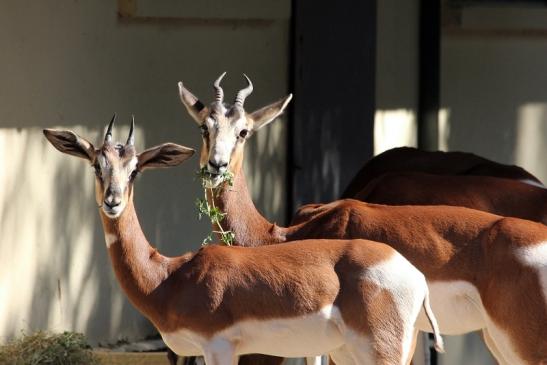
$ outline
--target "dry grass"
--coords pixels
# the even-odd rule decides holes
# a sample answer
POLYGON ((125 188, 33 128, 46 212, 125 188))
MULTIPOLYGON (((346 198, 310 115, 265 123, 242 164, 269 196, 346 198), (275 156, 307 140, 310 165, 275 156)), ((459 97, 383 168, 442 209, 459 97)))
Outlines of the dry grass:
POLYGON ((32 334, 23 334, 18 338, 11 341, 7 344, 0 347, 0 365, 95 365, 100 363, 93 353, 84 335, 79 333, 69 332, 65 332, 58 334, 40 331, 32 334))

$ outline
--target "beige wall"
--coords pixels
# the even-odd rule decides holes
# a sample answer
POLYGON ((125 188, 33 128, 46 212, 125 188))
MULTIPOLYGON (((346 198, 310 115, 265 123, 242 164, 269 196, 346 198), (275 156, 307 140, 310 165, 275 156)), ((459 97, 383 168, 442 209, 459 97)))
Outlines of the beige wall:
MULTIPOLYGON (((199 19, 194 13, 191 21, 176 19, 141 19, 117 20, 117 1, 11 1, 0 2, 0 167, 0 340, 4 340, 24 329, 76 330, 84 332, 94 341, 110 342, 123 338, 140 338, 153 332, 152 327, 128 303, 113 276, 93 195, 93 173, 84 161, 59 154, 42 137, 41 128, 60 126, 73 129, 97 142, 113 111, 121 118, 114 138, 125 139, 130 114, 135 113, 138 130, 137 144, 140 148, 168 141, 199 148, 200 142, 197 127, 186 114, 178 99, 176 83, 179 79, 207 102, 212 98, 211 82, 221 71, 229 71, 225 84, 226 97, 233 97, 237 88, 244 85, 241 74, 245 72, 254 80, 255 92, 247 101, 248 108, 261 106, 286 94, 288 89, 289 1, 271 2, 267 5, 277 10, 270 19, 246 20, 199 19)), ((198 182, 193 179, 198 160, 195 156, 183 166, 169 170, 146 172, 136 183, 136 205, 146 235, 162 252, 171 255, 198 248, 209 227, 205 222, 198 223, 194 201, 201 194, 198 182)), ((255 200, 269 218, 282 222, 284 209, 285 124, 280 120, 254 136, 247 152, 247 163, 255 200)), ((154 9, 154 3, 147 2, 147 10, 154 9)), ((244 1, 234 1, 239 7, 244 1)))
POLYGON ((500 162, 520 164, 546 183, 547 179, 547 165, 544 160, 547 155, 547 60, 547 36, 527 34, 518 30, 533 28, 534 20, 540 17, 547 25, 547 10, 533 9, 526 11, 513 10, 510 16, 503 16, 508 10, 501 11, 493 9, 474 9, 464 12, 464 25, 462 31, 456 31, 443 37, 442 56, 441 102, 447 116, 447 127, 443 140, 449 150, 467 150, 500 162), (481 24, 488 24, 488 19, 494 24, 486 29, 470 32, 481 24), (487 30, 495 28, 504 30, 495 36, 487 30), (514 26, 515 18, 521 18, 521 25, 514 26))
POLYGON ((418 104, 418 24, 419 2, 415 0, 409 1, 383 0, 377 2, 377 43, 376 66, 376 104, 374 142, 374 153, 377 154, 394 147, 403 145, 416 146, 417 142, 416 123, 416 116, 418 104))

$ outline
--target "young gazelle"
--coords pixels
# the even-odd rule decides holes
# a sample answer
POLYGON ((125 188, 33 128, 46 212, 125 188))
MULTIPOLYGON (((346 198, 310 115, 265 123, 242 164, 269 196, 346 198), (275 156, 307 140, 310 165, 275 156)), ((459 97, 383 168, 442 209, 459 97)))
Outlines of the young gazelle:
POLYGON ((114 118, 108 127, 103 145, 97 149, 87 140, 70 131, 45 129, 44 135, 59 151, 88 160, 96 170, 96 196, 103 225, 107 247, 117 279, 130 300, 158 329, 167 345, 177 353, 187 355, 204 355, 207 365, 235 365, 240 354, 263 353, 288 357, 314 355, 328 351, 338 364, 406 364, 410 359, 416 334, 414 325, 422 307, 436 336, 436 347, 442 349, 442 341, 428 303, 428 289, 424 276, 392 248, 384 244, 365 240, 312 240, 255 248, 230 247, 210 245, 195 252, 176 257, 166 257, 150 246, 140 226, 133 203, 133 184, 137 173, 148 168, 177 166, 193 154, 193 150, 175 144, 167 143, 137 154, 133 142, 133 124, 126 144, 113 143, 111 135, 114 118))
POLYGON ((353 198, 373 180, 387 173, 397 173, 416 172, 447 176, 453 175, 460 176, 489 176, 514 180, 531 185, 544 188, 542 182, 536 177, 524 169, 518 166, 502 164, 471 153, 455 151, 446 152, 440 151, 424 151, 410 147, 398 147, 386 151, 372 158, 367 162, 350 182, 342 195, 342 198, 353 198))
MULTIPOLYGON (((183 103, 202 130, 203 140, 200 163, 215 177, 228 170, 234 175, 232 188, 223 183, 219 177, 211 179, 219 192, 210 198, 226 213, 222 227, 235 233, 237 244, 244 246, 255 246, 311 238, 364 238, 384 242, 393 247, 424 273, 429 283, 433 306, 444 334, 461 334, 482 329, 488 347, 501 364, 538 364, 547 360, 547 295, 547 227, 541 224, 514 218, 508 218, 460 207, 436 206, 388 206, 369 204, 349 199, 307 207, 296 223, 288 227, 280 227, 267 221, 256 209, 248 192, 242 166, 245 140, 255 131, 275 119, 290 100, 290 96, 252 113, 244 112, 243 101, 252 89, 251 85, 239 93, 234 105, 226 105, 220 97, 207 108, 192 93, 179 83, 180 96, 183 103)), ((426 323, 419 321, 419 328, 427 332, 426 323)))

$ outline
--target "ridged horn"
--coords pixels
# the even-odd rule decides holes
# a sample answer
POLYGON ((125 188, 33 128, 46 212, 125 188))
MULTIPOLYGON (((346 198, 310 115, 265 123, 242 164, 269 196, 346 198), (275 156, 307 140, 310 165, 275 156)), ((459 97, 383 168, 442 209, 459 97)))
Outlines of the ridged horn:
POLYGON ((108 126, 107 130, 105 134, 104 141, 106 142, 110 142, 112 139, 112 129, 117 116, 115 112, 108 126))
POLYGON ((135 124, 134 115, 132 115, 131 120, 131 124, 128 137, 126 143, 126 145, 134 146, 134 130, 135 124))
POLYGON ((245 88, 240 90, 237 95, 234 103, 236 106, 243 107, 246 98, 252 93, 253 89, 253 85, 251 81, 247 76, 247 75, 243 74, 247 82, 247 86, 245 88))
POLYGON ((213 84, 213 85, 215 92, 215 100, 220 103, 222 103, 224 98, 224 94, 223 90, 220 85, 220 84, 222 80, 226 74, 226 72, 224 72, 217 78, 213 84))

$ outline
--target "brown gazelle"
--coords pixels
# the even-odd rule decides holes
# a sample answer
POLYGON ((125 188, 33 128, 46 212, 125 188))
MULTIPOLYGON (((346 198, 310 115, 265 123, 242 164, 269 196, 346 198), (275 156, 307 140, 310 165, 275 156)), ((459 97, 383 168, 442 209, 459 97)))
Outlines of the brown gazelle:
POLYGON ((60 151, 88 160, 96 170, 96 198, 99 205, 108 250, 117 279, 132 303, 155 325, 170 348, 179 354, 192 355, 203 354, 207 365, 235 365, 240 354, 263 353, 288 357, 314 355, 328 351, 338 364, 407 364, 416 334, 415 323, 422 307, 436 336, 436 346, 442 349, 442 341, 428 303, 428 289, 424 276, 396 251, 385 244, 363 240, 311 240, 279 245, 251 248, 210 245, 195 252, 176 257, 165 257, 149 244, 141 229, 133 203, 133 185, 136 174, 148 168, 176 166, 193 154, 192 150, 175 144, 167 143, 136 154, 132 131, 126 144, 112 143, 112 119, 102 145, 98 150, 87 140, 70 131, 45 129, 44 135, 60 151))
POLYGON ((356 194, 355 199, 377 204, 398 205, 441 205, 462 206, 480 210, 504 216, 517 217, 547 224, 547 189, 512 179, 484 176, 458 175, 438 175, 419 173, 401 172, 384 174, 373 180, 360 192, 356 194))
MULTIPOLYGON (((439 320, 441 331, 446 334, 461 334, 482 329, 488 347, 501 364, 538 364, 547 359, 547 227, 541 224, 515 218, 507 218, 462 207, 436 206, 389 206, 369 204, 350 199, 308 206, 295 224, 285 228, 268 222, 256 209, 248 192, 242 166, 244 141, 255 130, 254 125, 263 126, 281 113, 290 97, 250 114, 245 113, 242 103, 231 108, 224 106, 217 100, 210 107, 206 107, 179 82, 180 99, 203 130, 203 145, 200 164, 212 174, 219 174, 221 166, 234 174, 232 188, 217 181, 218 191, 212 199, 227 214, 222 223, 225 228, 234 232, 238 245, 253 246, 310 238, 364 238, 387 243, 398 251, 424 273, 429 282, 433 308, 439 320), (225 136, 222 149, 218 150, 215 138, 220 135, 225 136), (225 112, 237 107, 237 113, 225 112)), ((426 322, 419 321, 419 329, 427 331, 426 322)))
POLYGON ((446 152, 440 151, 425 151, 410 147, 398 147, 386 151, 370 159, 365 164, 348 185, 341 198, 353 198, 374 179, 379 177, 386 173, 417 172, 439 175, 488 176, 516 180, 528 184, 540 187, 544 187, 539 179, 524 169, 518 166, 502 164, 471 153, 455 151, 446 152))

